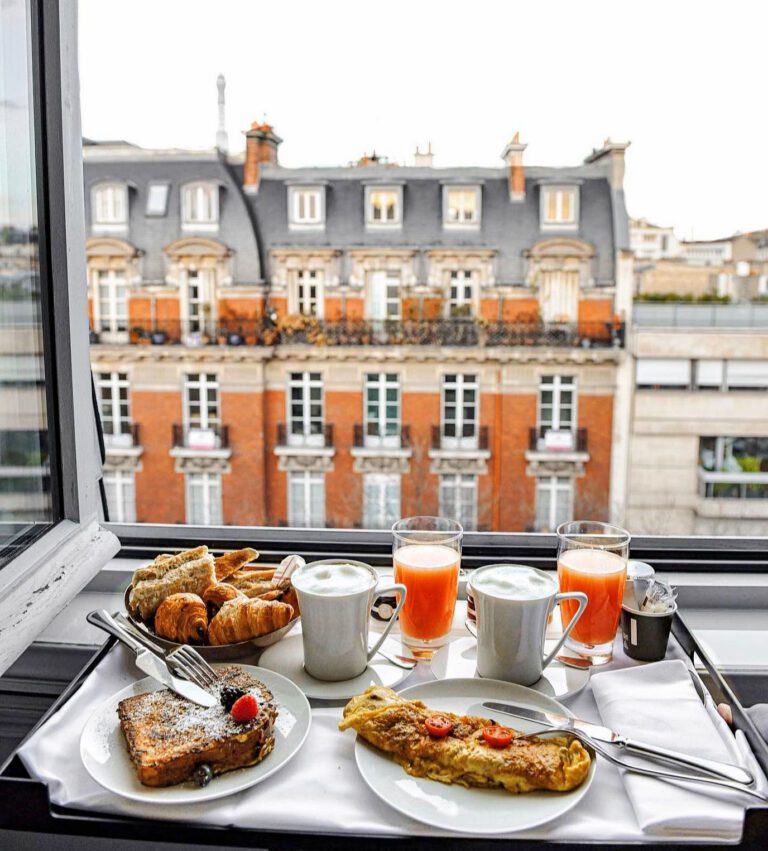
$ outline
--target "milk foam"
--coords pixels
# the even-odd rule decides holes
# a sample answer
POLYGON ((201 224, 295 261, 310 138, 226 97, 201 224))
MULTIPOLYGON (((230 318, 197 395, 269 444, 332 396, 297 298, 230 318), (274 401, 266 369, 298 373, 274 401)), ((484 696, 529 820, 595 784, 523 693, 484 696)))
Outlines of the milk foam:
POLYGON ((530 568, 510 565, 503 565, 483 571, 471 578, 471 586, 493 596, 509 599, 537 599, 551 595, 556 590, 554 581, 541 575, 530 568))
POLYGON ((365 590, 373 585, 373 578, 370 572, 362 567, 346 563, 340 563, 299 570, 292 578, 293 584, 300 590, 316 594, 330 596, 340 596, 365 590))

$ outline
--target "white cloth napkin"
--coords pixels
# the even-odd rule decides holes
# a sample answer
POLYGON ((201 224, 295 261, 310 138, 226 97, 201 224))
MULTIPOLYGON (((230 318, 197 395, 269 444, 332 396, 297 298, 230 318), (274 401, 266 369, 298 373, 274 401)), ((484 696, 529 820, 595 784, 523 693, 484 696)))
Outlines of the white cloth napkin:
MULTIPOLYGON (((686 665, 681 660, 671 660, 597 674, 591 680, 595 700, 604 723, 620 734, 652 744, 706 758, 748 766, 753 773, 757 767, 754 760, 747 761, 728 727, 716 712, 711 699, 706 706, 698 695, 686 665)), ((746 798, 722 789, 695 784, 680 785, 628 772, 622 772, 624 785, 642 830, 648 834, 665 835, 708 836, 735 841, 741 836, 746 798)))

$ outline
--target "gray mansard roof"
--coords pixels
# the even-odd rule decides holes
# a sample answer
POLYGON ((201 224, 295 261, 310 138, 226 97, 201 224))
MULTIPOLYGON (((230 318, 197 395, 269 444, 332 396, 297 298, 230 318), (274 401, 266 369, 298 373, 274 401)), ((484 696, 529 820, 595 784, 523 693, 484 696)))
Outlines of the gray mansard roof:
POLYGON ((218 231, 199 233, 204 237, 218 240, 233 251, 233 279, 235 284, 253 284, 262 280, 260 257, 256 238, 240 183, 241 175, 235 175, 228 165, 211 152, 190 155, 169 153, 154 156, 138 148, 134 157, 128 148, 114 153, 95 151, 87 146, 84 167, 86 221, 91 234, 91 187, 98 183, 113 180, 129 183, 129 229, 125 235, 117 234, 145 253, 142 259, 142 274, 145 281, 164 282, 166 269, 164 248, 177 239, 194 236, 195 232, 181 229, 180 197, 182 185, 195 180, 217 181, 222 188, 219 203, 220 218, 218 231), (170 186, 166 216, 149 216, 145 214, 149 183, 168 182, 170 186))
POLYGON ((572 168, 526 167, 526 198, 522 203, 510 203, 507 168, 437 168, 382 166, 290 169, 276 166, 263 166, 258 193, 248 197, 255 211, 265 262, 269 265, 269 253, 272 248, 298 245, 334 247, 341 249, 372 246, 411 247, 422 249, 460 247, 490 248, 497 251, 497 279, 499 283, 521 283, 524 275, 524 252, 540 240, 559 235, 554 229, 541 230, 539 216, 539 183, 578 182, 580 191, 579 231, 563 230, 561 235, 580 238, 593 245, 596 251, 595 274, 598 283, 613 282, 615 248, 614 219, 627 219, 622 200, 613 198, 607 176, 607 164, 599 162, 572 168), (482 185, 482 216, 479 230, 445 229, 442 224, 442 185, 453 182, 465 184, 478 183, 482 185), (292 230, 288 228, 287 184, 313 182, 326 184, 326 224, 324 230, 292 230), (384 183, 403 184, 403 224, 399 229, 366 230, 364 214, 364 184, 384 183), (618 201, 620 208, 614 216, 614 204, 618 201))
POLYGON ((86 215, 90 221, 90 189, 93 184, 109 180, 127 181, 130 189, 130 226, 125 238, 143 252, 143 278, 148 281, 162 281, 165 273, 164 247, 180 237, 193 235, 180 229, 180 187, 191 180, 218 180, 223 188, 220 198, 220 224, 217 234, 202 234, 217 239, 234 251, 234 282, 244 285, 271 278, 270 251, 281 246, 319 246, 339 249, 384 246, 420 249, 473 247, 492 249, 497 253, 496 276, 500 284, 522 283, 525 269, 524 254, 538 241, 560 235, 580 238, 595 247, 594 272, 597 284, 614 282, 615 250, 628 247, 628 227, 623 192, 610 189, 608 158, 570 168, 525 167, 525 201, 510 203, 506 168, 435 168, 375 165, 367 166, 293 169, 264 164, 257 194, 245 194, 242 189, 243 166, 241 157, 231 157, 227 163, 213 152, 149 151, 125 145, 111 149, 88 145, 85 161, 86 215), (541 230, 539 215, 541 183, 579 183, 579 230, 541 230), (482 185, 482 213, 480 227, 475 230, 442 228, 442 187, 446 182, 482 185), (326 224, 323 230, 293 230, 288 227, 287 186, 298 183, 318 183, 326 186, 326 224), (404 213, 402 228, 371 230, 365 228, 364 187, 366 183, 384 183, 402 184, 404 213), (165 180, 171 184, 166 217, 145 217, 148 183, 165 180))

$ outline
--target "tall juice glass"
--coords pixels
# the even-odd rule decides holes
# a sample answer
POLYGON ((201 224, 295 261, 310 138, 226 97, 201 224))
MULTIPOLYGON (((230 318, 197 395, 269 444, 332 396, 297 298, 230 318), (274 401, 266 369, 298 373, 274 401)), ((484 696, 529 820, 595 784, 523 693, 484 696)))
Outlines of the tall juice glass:
POLYGON ((463 528, 457 521, 437 517, 421 516, 401 520, 393 525, 393 557, 395 581, 407 587, 407 596, 399 617, 402 641, 416 653, 427 656, 444 644, 451 630, 457 594, 463 528))
MULTIPOLYGON (((558 574, 560 589, 564 593, 578 591, 586 593, 588 600, 585 611, 574 627, 566 643, 569 648, 589 660, 594 665, 606 664, 612 659, 613 643, 619 621, 626 577, 630 535, 620 528, 594 521, 571 521, 558 527, 558 574)), ((565 600, 560 603, 564 628, 576 614, 577 606, 573 600, 565 600)))

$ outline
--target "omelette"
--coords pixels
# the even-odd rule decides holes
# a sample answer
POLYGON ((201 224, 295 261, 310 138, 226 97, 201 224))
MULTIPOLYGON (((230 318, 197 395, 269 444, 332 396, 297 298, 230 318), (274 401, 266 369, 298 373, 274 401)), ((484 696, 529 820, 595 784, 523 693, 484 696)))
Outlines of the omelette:
POLYGON ((566 737, 516 739, 523 734, 505 728, 497 728, 492 720, 473 716, 461 716, 443 712, 436 713, 419 700, 406 700, 388 687, 372 686, 363 693, 351 699, 344 709, 340 730, 353 729, 368 743, 390 755, 410 775, 468 787, 501 788, 513 793, 547 790, 564 792, 578 787, 587 777, 591 761, 590 755, 578 740, 566 737), (489 732, 504 730, 509 742, 502 746, 498 740, 489 745, 489 732), (436 718, 445 725, 434 736, 436 718))

